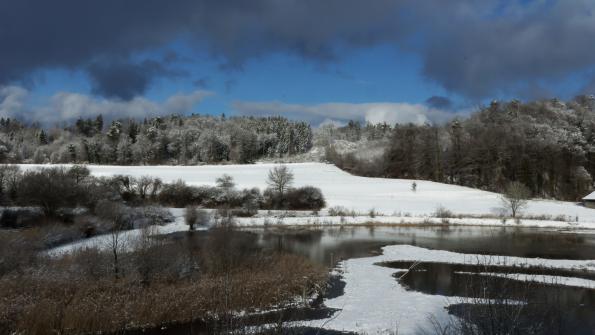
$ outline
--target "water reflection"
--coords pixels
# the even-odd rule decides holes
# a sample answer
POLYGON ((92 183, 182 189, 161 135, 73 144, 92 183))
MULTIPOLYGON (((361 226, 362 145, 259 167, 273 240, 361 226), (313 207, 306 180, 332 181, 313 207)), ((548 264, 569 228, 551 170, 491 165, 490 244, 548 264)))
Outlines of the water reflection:
POLYGON ((370 226, 350 227, 343 226, 339 227, 325 227, 317 229, 290 229, 286 228, 256 229, 244 229, 258 236, 258 242, 262 247, 278 249, 300 254, 328 266, 332 257, 335 262, 342 259, 367 256, 378 252, 382 246, 393 244, 407 244, 432 249, 437 249, 465 253, 560 259, 595 259, 595 234, 576 234, 517 227, 436 226, 432 227, 406 226, 370 226))

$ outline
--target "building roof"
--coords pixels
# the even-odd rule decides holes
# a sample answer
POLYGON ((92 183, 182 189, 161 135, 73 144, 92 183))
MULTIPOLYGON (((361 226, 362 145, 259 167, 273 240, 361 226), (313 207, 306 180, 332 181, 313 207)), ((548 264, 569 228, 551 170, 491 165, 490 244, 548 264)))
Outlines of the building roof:
POLYGON ((593 192, 591 193, 586 196, 581 199, 583 200, 594 200, 595 202, 595 192, 593 192))

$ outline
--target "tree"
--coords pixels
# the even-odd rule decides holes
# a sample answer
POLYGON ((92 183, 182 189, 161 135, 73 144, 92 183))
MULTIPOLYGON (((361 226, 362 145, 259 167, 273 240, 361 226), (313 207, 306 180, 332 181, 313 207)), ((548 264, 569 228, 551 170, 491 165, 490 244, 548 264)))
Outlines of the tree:
POLYGON ((530 191, 524 184, 515 181, 508 184, 504 192, 501 196, 501 200, 504 208, 510 211, 513 218, 515 218, 517 214, 519 214, 521 210, 525 208, 531 195, 530 191))
POLYGON ((235 184, 233 180, 233 177, 227 174, 223 174, 222 176, 216 179, 216 185, 227 193, 232 190, 235 186, 235 184))
POLYGON ((110 238, 106 240, 107 246, 112 255, 112 265, 114 277, 116 280, 120 278, 120 256, 125 250, 127 242, 128 242, 123 232, 130 227, 125 217, 126 210, 125 206, 119 203, 107 201, 102 201, 97 204, 95 211, 99 213, 99 217, 107 221, 110 226, 110 238))
POLYGON ((2 164, 4 165, 0 165, 0 204, 4 204, 9 200, 13 200, 17 188, 18 180, 20 180, 21 172, 19 166, 15 165, 6 165, 2 164), (15 180, 17 181, 15 184, 15 180))
POLYGON ((102 114, 99 114, 96 118, 95 123, 94 121, 94 126, 96 130, 98 133, 102 132, 104 123, 102 114))
POLYGON ((84 180, 90 176, 90 170, 84 165, 74 165, 68 169, 68 175, 72 177, 77 185, 84 181, 84 180))
POLYGON ((75 207, 79 204, 84 202, 85 194, 65 168, 49 168, 36 171, 29 171, 25 172, 18 186, 17 193, 18 200, 20 204, 25 206, 32 205, 41 207, 46 215, 50 216, 54 215, 59 208, 66 207, 75 207))
POLYGON ((204 226, 208 224, 209 220, 209 216, 208 212, 203 209, 198 208, 197 206, 192 205, 186 207, 185 217, 185 221, 191 231, 195 230, 195 226, 204 226))
POLYGON ((276 191, 280 199, 283 199, 285 192, 290 188, 293 183, 294 177, 293 173, 290 171, 286 165, 280 165, 270 170, 268 174, 267 184, 276 191))
POLYGON ((68 152, 70 157, 70 161, 72 162, 76 162, 77 158, 76 148, 74 144, 69 144, 67 147, 68 152))
POLYGON ((149 176, 142 176, 137 179, 132 179, 131 183, 135 186, 136 192, 142 201, 144 201, 148 198, 154 199, 162 185, 162 181, 158 178, 153 178, 149 176))
POLYGON ((43 129, 42 129, 39 134, 38 136, 39 144, 44 145, 48 144, 48 140, 47 135, 43 129))

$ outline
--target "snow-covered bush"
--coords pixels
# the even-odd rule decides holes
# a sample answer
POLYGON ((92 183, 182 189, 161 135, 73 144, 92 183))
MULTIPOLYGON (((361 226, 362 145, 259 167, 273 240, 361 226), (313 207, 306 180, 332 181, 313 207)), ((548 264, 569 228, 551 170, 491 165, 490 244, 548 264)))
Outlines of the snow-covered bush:
POLYGON ((343 217, 348 216, 354 216, 357 214, 352 210, 350 210, 345 207, 341 206, 334 206, 328 209, 328 215, 331 216, 339 216, 343 217))
POLYGON ((453 218, 455 217, 454 213, 443 206, 439 205, 441 206, 438 206, 433 214, 434 217, 441 218, 453 218))

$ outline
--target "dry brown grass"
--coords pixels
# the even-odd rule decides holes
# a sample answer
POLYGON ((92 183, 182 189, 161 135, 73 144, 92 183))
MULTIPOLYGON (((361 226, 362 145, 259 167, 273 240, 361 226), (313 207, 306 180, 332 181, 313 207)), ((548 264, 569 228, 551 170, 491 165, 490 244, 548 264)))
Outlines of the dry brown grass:
MULTIPOLYGON (((97 261, 99 266, 110 258, 82 252, 78 255, 56 260, 47 260, 44 265, 20 274, 11 274, 0 278, 0 333, 17 332, 21 334, 72 334, 106 332, 116 332, 123 329, 148 327, 168 323, 222 317, 236 311, 250 311, 284 305, 303 293, 304 288, 310 290, 326 281, 326 270, 299 256, 280 254, 254 254, 234 263, 233 267, 182 278, 174 278, 170 276, 156 276, 148 283, 140 280, 138 275, 130 269, 122 278, 116 280, 107 273, 101 272, 91 275, 81 265, 90 260, 97 261)), ((169 246, 160 246, 166 250, 169 246)))

